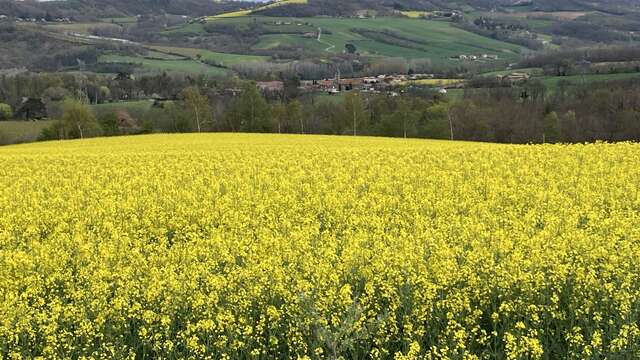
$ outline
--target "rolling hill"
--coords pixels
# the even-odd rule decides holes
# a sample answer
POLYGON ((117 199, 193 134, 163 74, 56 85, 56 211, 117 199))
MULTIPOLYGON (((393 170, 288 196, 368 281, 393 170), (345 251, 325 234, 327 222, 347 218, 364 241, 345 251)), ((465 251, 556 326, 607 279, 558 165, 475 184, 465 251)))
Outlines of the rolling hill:
MULTIPOLYGON (((347 44, 354 44, 359 53, 377 56, 416 58, 431 58, 435 60, 444 60, 462 54, 478 54, 487 53, 498 54, 503 58, 513 58, 523 51, 521 47, 487 38, 460 29, 447 22, 426 21, 398 18, 358 19, 337 19, 320 18, 316 19, 303 19, 314 27, 327 30, 327 34, 323 34, 320 38, 288 34, 270 34, 261 36, 259 42, 254 46, 258 49, 272 49, 280 47, 296 47, 313 51, 336 53, 341 53, 347 44)), ((253 21, 248 18, 244 21, 253 21)))
POLYGON ((394 11, 399 10, 492 10, 502 8, 509 8, 514 11, 599 11, 607 13, 618 14, 634 11, 640 11, 640 5, 637 1, 629 0, 598 0, 594 1, 588 0, 477 0, 392 0, 358 0, 346 2, 339 0, 309 0, 307 4, 298 4, 285 8, 273 8, 264 10, 263 14, 283 16, 289 12, 299 16, 327 15, 331 16, 352 14, 360 10, 394 11))
POLYGON ((391 11, 405 9, 419 10, 466 9, 493 9, 501 7, 518 7, 531 10, 558 11, 594 10, 611 13, 619 13, 640 10, 640 4, 634 0, 454 0, 354 0, 350 1, 332 0, 287 1, 291 6, 264 6, 265 1, 225 1, 197 0, 73 0, 44 2, 35 0, 0 0, 0 14, 33 17, 43 17, 49 14, 55 16, 72 16, 83 17, 110 14, 114 16, 159 13, 181 14, 196 16, 230 13, 258 7, 266 14, 282 16, 292 11, 298 16, 352 14, 360 10, 391 11))
POLYGON ((60 16, 83 18, 159 13, 163 13, 198 16, 204 14, 213 14, 232 11, 245 7, 252 6, 252 2, 197 0, 75 0, 41 2, 33 0, 18 1, 14 0, 0 0, 0 14, 25 17, 43 18, 48 14, 55 17, 60 16))

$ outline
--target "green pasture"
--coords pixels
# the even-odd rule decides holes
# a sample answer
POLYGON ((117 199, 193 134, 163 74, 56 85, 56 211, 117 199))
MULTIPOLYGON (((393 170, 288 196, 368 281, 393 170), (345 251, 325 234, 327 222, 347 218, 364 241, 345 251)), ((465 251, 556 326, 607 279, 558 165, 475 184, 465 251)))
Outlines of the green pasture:
POLYGON ((101 116, 108 113, 114 113, 118 111, 126 111, 135 118, 141 118, 151 107, 154 101, 148 100, 140 100, 138 101, 131 101, 119 102, 107 103, 92 105, 91 106, 97 116, 101 116))
POLYGON ((600 82, 634 79, 640 79, 640 73, 621 73, 617 74, 589 74, 585 75, 559 76, 548 76, 539 78, 548 89, 556 88, 563 81, 573 84, 600 82))
POLYGON ((133 16, 129 17, 123 17, 105 18, 101 19, 101 21, 106 23, 123 24, 130 24, 137 23, 137 17, 133 16))
POLYGON ((100 58, 100 62, 107 63, 123 63, 140 65, 142 68, 141 72, 165 72, 182 73, 203 74, 213 76, 227 76, 230 72, 225 69, 206 65, 194 60, 189 59, 175 60, 147 59, 142 57, 115 55, 102 55, 100 58))
MULTIPOLYGON (((520 46, 499 41, 468 32, 457 27, 453 23, 442 21, 388 17, 372 19, 318 18, 299 18, 238 17, 215 19, 216 23, 235 25, 241 27, 255 21, 262 22, 270 30, 260 37, 254 49, 271 49, 279 47, 292 47, 315 52, 319 51, 330 54, 342 53, 347 43, 355 44, 358 52, 365 55, 413 58, 430 58, 435 62, 442 62, 461 54, 497 54, 502 59, 515 59, 525 50, 520 46), (320 43, 316 37, 304 37, 302 33, 289 33, 279 34, 270 29, 276 21, 296 23, 298 22, 311 29, 323 28, 323 33, 320 43), (363 29, 376 32, 387 31, 406 39, 405 46, 388 42, 384 42, 356 33, 353 29, 363 29)), ((196 27, 190 27, 191 31, 195 31, 196 27)))
POLYGON ((537 75, 542 74, 543 69, 541 68, 522 68, 520 69, 515 69, 507 70, 495 71, 479 74, 479 76, 487 77, 494 76, 501 76, 508 75, 512 73, 527 73, 531 75, 537 75))
POLYGON ((37 140, 43 130, 51 125, 55 121, 51 120, 41 120, 39 121, 0 121, 0 145, 28 142, 31 142, 37 140))
POLYGON ((257 56, 214 52, 209 50, 194 48, 189 48, 166 46, 147 46, 148 49, 152 49, 155 52, 159 52, 169 56, 173 55, 177 55, 193 59, 196 59, 199 55, 202 60, 206 60, 213 61, 219 65, 227 67, 240 63, 249 62, 261 62, 266 61, 270 58, 266 56, 257 56))

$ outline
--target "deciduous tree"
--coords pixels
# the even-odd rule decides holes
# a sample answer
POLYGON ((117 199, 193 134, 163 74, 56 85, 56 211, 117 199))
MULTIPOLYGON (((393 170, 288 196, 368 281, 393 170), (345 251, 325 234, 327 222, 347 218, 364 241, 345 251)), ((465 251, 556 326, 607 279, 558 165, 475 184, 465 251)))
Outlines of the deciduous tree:
POLYGON ((207 96, 203 95, 197 87, 188 87, 182 92, 187 110, 193 117, 198 132, 201 132, 203 127, 207 125, 211 125, 213 122, 213 112, 211 109, 207 96))
POLYGON ((1 103, 0 104, 0 120, 8 120, 12 118, 13 116, 13 112, 11 106, 7 104, 1 103))
POLYGON ((67 99, 64 103, 63 108, 62 123, 65 130, 66 137, 76 137, 83 138, 89 135, 94 136, 100 134, 100 127, 92 110, 86 103, 80 100, 72 99, 67 99))

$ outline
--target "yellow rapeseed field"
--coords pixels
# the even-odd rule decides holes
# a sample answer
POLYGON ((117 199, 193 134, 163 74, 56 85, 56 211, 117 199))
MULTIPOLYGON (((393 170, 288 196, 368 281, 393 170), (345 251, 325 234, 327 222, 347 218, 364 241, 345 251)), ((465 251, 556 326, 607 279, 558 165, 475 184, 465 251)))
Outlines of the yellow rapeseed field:
POLYGON ((224 18, 231 18, 248 16, 256 12, 283 6, 297 4, 295 5, 307 4, 309 0, 276 0, 268 4, 259 6, 251 9, 241 10, 206 17, 206 20, 212 20, 224 18))
POLYGON ((401 14, 410 18, 422 18, 428 16, 432 14, 432 12, 422 11, 400 11, 401 14))
POLYGON ((95 359, 545 359, 640 359, 640 144, 616 144, 521 146, 392 139, 299 136, 211 134, 207 135, 161 135, 44 143, 0 148, 0 358, 95 359))

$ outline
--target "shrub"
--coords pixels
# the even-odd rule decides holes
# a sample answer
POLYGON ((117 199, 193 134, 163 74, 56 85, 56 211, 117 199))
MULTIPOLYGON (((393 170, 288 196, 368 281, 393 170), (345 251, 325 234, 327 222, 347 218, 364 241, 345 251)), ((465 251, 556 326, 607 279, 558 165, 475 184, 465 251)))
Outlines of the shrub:
POLYGON ((10 105, 4 103, 0 103, 0 120, 8 120, 12 118, 13 117, 13 113, 12 109, 10 105))

